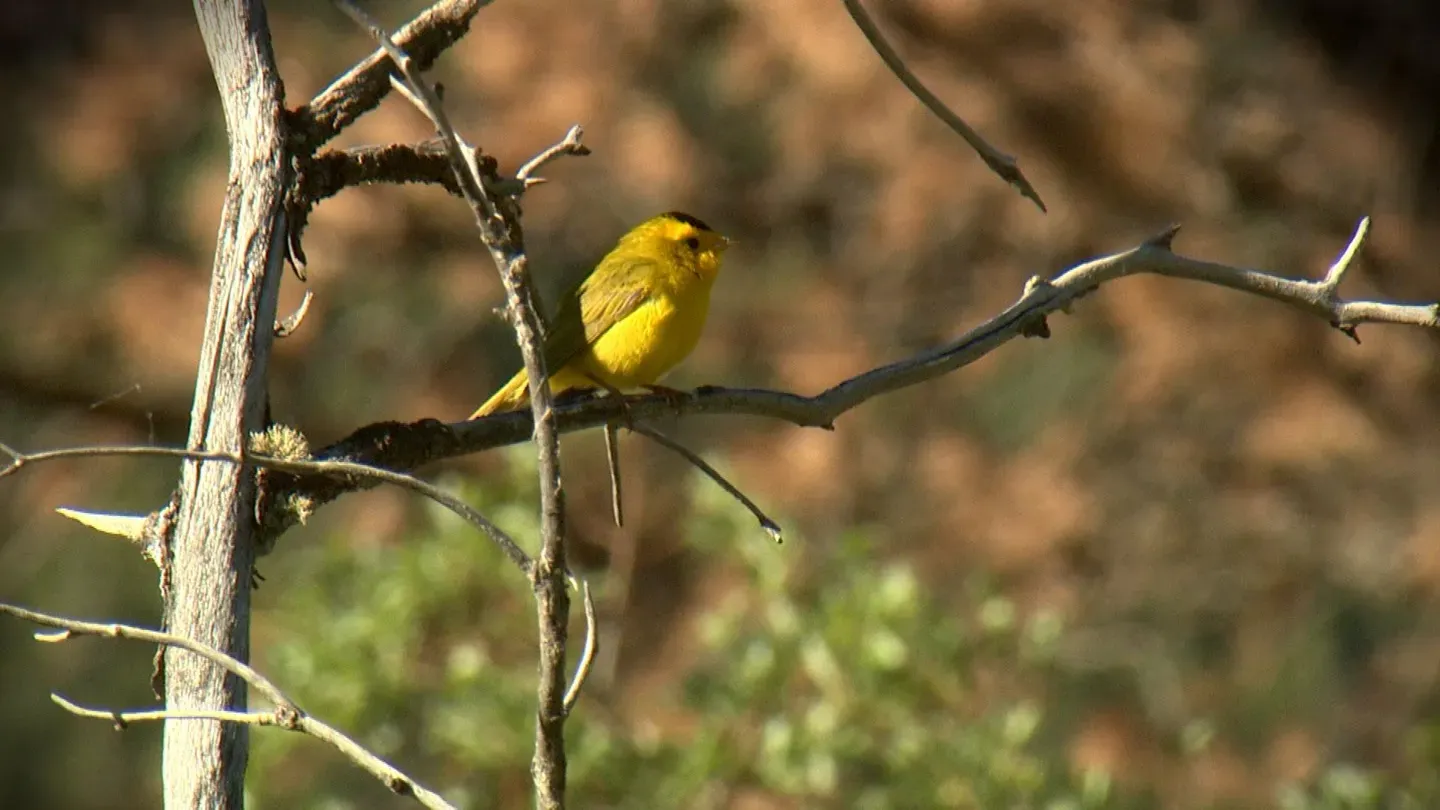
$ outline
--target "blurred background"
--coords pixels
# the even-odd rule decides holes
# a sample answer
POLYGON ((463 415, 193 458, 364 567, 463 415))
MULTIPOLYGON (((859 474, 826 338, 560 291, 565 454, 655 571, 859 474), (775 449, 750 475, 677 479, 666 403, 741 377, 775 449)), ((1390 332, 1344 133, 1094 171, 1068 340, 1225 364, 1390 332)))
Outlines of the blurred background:
MULTIPOLYGON (((722 469, 788 529, 777 548, 740 507, 662 448, 624 436, 627 526, 611 526, 603 446, 593 432, 564 439, 574 558, 597 588, 603 652, 570 731, 574 805, 621 808, 1416 808, 1440 806, 1440 439, 1436 336, 1412 329, 1364 326, 1357 346, 1319 320, 1253 297, 1169 279, 1133 278, 1107 287, 1052 323, 1052 340, 1013 342, 970 368, 846 413, 833 434, 748 418, 697 418, 662 426, 722 469)), ((772 387, 804 393, 952 338, 1012 302, 1026 281, 1183 223, 1177 249, 1193 256, 1306 276, 1322 273, 1367 212, 1375 226, 1345 294, 1420 301, 1440 298, 1439 10, 1403 0, 869 1, 873 15, 924 82, 1025 168, 1051 208, 1045 216, 1008 188, 888 73, 837 2, 615 0, 578 4, 497 2, 435 69, 460 130, 511 168, 581 122, 594 156, 557 162, 525 203, 532 265, 546 290, 582 275, 627 226, 659 210, 686 209, 736 239, 700 349, 669 383, 772 387)), ((0 173, 0 440, 28 450, 102 442, 183 443, 225 170, 223 117, 188 3, 71 1, 0 5, 0 173)), ((487 541, 410 494, 380 488, 327 507, 262 562, 254 641, 256 662, 297 700, 467 807, 528 807, 535 644, 528 588, 487 541)), ((461 203, 432 188, 350 189, 316 209, 305 242, 315 303, 298 333, 277 343, 272 379, 273 415, 322 446, 374 420, 461 419, 518 366, 498 283, 461 203)), ((159 727, 110 728, 61 713, 46 693, 110 707, 149 706, 150 648, 95 640, 39 647, 17 621, 0 623, 0 805, 86 809, 157 806, 159 727)), ((40 466, 0 483, 0 599, 69 615, 157 623, 155 571, 130 548, 67 524, 53 506, 147 512, 168 497, 178 469, 168 461, 93 460, 40 466)), ((254 807, 410 807, 319 743, 269 730, 257 733, 249 783, 254 807)), ((290 105, 302 103, 373 46, 328 3, 272 2, 270 22, 290 105)), ((426 471, 532 545, 536 532, 533 463, 523 446, 426 471)), ((431 133, 416 111, 393 97, 342 138, 343 145, 421 140, 431 133)), ((396 27, 422 5, 375 1, 369 8, 396 27)), ((287 277, 282 307, 294 307, 305 287, 287 277)))

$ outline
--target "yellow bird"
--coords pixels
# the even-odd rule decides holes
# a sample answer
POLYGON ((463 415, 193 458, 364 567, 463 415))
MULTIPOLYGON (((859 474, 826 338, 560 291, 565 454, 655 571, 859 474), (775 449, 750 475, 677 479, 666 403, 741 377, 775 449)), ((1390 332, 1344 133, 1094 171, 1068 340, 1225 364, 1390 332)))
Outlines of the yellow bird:
MULTIPOLYGON (((640 388, 660 389, 659 380, 694 349, 702 332, 709 307, 711 290, 730 240, 689 214, 670 212, 653 217, 627 232, 578 287, 565 292, 548 324, 543 350, 552 392, 599 387, 614 392, 640 388)), ((472 419, 525 406, 529 402, 528 379, 523 368, 468 418, 472 419)))

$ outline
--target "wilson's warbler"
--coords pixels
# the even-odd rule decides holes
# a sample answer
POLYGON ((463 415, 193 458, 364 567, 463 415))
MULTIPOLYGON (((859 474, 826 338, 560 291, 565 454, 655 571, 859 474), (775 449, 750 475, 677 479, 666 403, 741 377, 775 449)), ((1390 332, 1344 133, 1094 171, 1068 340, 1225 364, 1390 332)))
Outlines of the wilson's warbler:
MULTIPOLYGON (((555 315, 548 323, 543 350, 552 392, 590 388, 608 389, 612 393, 641 387, 664 392, 657 382, 693 350, 703 329, 709 307, 711 289, 730 241, 688 213, 670 212, 653 217, 630 230, 577 287, 567 291, 557 303, 555 315)), ((529 404, 528 379, 523 369, 468 418, 473 419, 529 404)))

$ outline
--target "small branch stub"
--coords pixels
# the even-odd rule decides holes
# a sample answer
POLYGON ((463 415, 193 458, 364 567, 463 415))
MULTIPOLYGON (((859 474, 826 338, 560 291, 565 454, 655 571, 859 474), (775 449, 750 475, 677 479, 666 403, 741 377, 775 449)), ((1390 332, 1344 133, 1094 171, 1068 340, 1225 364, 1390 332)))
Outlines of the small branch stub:
POLYGON ((61 507, 57 507, 55 511, 62 516, 102 533, 124 538, 133 542, 141 543, 145 542, 148 516, 144 515, 112 514, 61 507))
POLYGON ((1322 286, 1333 294, 1336 292, 1345 275, 1357 257, 1369 230, 1370 218, 1366 216, 1360 220, 1351 239, 1342 253, 1328 270, 1322 282, 1322 286))

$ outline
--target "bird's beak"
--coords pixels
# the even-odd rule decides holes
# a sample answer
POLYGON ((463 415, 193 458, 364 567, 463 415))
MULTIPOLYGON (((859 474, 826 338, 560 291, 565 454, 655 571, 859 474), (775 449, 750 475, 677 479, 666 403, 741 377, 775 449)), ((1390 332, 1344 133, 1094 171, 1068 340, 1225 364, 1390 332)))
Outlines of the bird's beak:
POLYGON ((721 239, 722 240, 721 244, 722 248, 728 249, 730 247, 734 245, 736 240, 728 237, 722 236, 721 239))

